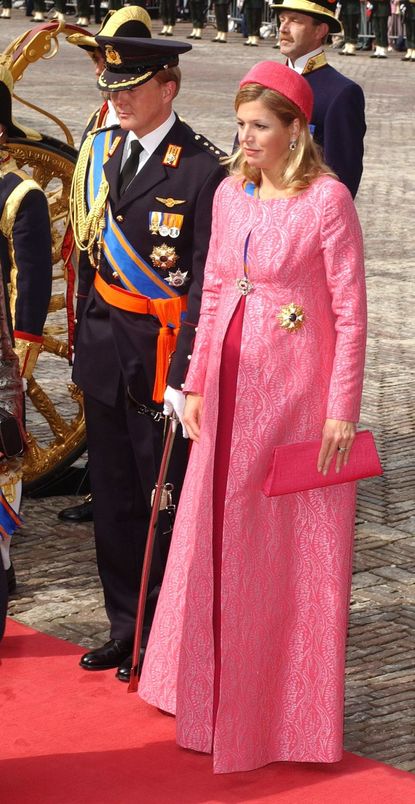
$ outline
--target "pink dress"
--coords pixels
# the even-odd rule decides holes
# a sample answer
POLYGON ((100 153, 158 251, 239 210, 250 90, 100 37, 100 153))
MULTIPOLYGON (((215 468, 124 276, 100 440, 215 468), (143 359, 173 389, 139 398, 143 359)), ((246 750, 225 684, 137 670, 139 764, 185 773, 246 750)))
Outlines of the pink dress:
POLYGON ((358 422, 363 376, 366 329, 366 304, 361 230, 351 196, 345 186, 330 177, 322 177, 296 198, 261 201, 246 194, 234 179, 225 179, 216 192, 200 320, 185 389, 203 394, 204 404, 200 444, 193 445, 178 512, 167 567, 144 663, 139 692, 142 699, 177 716, 177 740, 180 746, 213 754, 214 772, 247 771, 275 761, 334 762, 342 757, 342 741, 345 650, 351 577, 355 503, 355 483, 274 498, 265 498, 261 489, 274 445, 319 438, 326 417, 358 422), (226 365, 222 365, 222 347, 241 296, 236 281, 243 277, 244 244, 249 233, 248 270, 253 289, 245 298, 237 368, 230 456, 224 456, 227 479, 220 544, 220 584, 217 578, 217 541, 212 540, 218 505, 212 501, 222 446, 217 443, 219 395, 226 365), (291 332, 281 326, 280 308, 293 303, 304 310, 303 325, 291 332))

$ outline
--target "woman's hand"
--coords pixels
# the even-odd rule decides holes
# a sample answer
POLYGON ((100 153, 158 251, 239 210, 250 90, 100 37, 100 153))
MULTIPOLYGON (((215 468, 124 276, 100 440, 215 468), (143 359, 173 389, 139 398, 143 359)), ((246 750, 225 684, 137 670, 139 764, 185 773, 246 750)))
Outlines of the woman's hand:
POLYGON ((196 442, 199 442, 200 432, 200 427, 203 405, 203 398, 200 394, 188 393, 186 396, 186 401, 183 416, 183 422, 190 438, 196 442))
POLYGON ((350 452, 356 433, 356 423, 332 419, 327 419, 323 428, 322 441, 317 464, 318 471, 323 473, 323 475, 327 475, 332 459, 336 454, 336 472, 340 472, 342 466, 347 464, 350 452))

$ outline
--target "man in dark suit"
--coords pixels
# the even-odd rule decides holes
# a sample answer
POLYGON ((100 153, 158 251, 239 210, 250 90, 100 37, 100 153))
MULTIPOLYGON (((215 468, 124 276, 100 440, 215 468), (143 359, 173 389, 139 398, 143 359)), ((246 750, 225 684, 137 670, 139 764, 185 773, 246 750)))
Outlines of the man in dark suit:
MULTIPOLYGON (((96 41, 106 53, 106 68, 99 80, 99 89, 110 92, 121 125, 89 134, 81 150, 74 180, 74 233, 83 251, 80 259, 74 379, 84 392, 98 567, 104 590, 106 609, 111 626, 110 641, 82 657, 81 666, 89 671, 118 667, 117 678, 128 681, 139 583, 150 513, 150 500, 161 454, 163 425, 159 420, 166 386, 180 413, 181 389, 192 348, 199 312, 204 264, 209 243, 213 195, 225 172, 218 162, 220 151, 178 119, 171 107, 180 85, 178 55, 190 49, 190 45, 151 38, 145 25, 125 18, 125 8, 113 15, 96 41)), ((169 541, 158 540, 158 562, 153 567, 152 587, 160 581, 169 541)), ((182 475, 188 446, 179 434, 178 449, 182 475)))
POLYGON ((335 4, 329 0, 319 0, 318 4, 304 0, 284 0, 279 4, 271 7, 276 8, 279 20, 280 51, 287 59, 287 64, 305 77, 314 92, 314 106, 311 126, 314 139, 322 148, 325 161, 349 189, 354 198, 357 192, 363 169, 363 142, 366 129, 364 95, 360 86, 327 64, 323 46, 328 34, 342 32, 342 25, 334 16, 335 4))

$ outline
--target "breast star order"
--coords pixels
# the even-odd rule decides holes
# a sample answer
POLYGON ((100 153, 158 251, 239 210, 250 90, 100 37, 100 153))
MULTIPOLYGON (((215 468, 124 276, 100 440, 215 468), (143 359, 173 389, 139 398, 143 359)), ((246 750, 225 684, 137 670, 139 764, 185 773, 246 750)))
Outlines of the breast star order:
POLYGON ((180 287, 184 285, 188 280, 188 271, 183 272, 179 269, 174 272, 170 272, 166 280, 171 286, 176 287, 180 287))
POLYGON ((160 268, 166 270, 174 268, 179 257, 176 253, 175 248, 164 243, 162 245, 154 246, 150 256, 152 263, 155 268, 160 268))
POLYGON ((302 327, 305 319, 303 308, 292 302, 292 303, 280 307, 280 312, 277 317, 279 319, 281 327, 289 332, 293 332, 296 331, 302 327))

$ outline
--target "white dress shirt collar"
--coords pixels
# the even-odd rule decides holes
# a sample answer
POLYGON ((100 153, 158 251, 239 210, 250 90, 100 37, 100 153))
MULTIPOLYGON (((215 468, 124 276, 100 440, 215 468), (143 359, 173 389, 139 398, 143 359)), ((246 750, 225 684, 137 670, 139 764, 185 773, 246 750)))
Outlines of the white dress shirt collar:
POLYGON ((288 66, 296 71, 297 73, 302 74, 303 71, 309 59, 316 56, 322 52, 324 48, 320 47, 298 58, 294 63, 288 58, 288 66))
POLYGON ((143 167, 173 126, 176 120, 176 114, 172 111, 166 121, 150 133, 140 138, 137 137, 133 131, 129 131, 125 140, 124 151, 121 166, 122 169, 129 155, 131 147, 131 142, 138 139, 143 148, 140 158, 139 166, 137 172, 140 172, 143 167))

